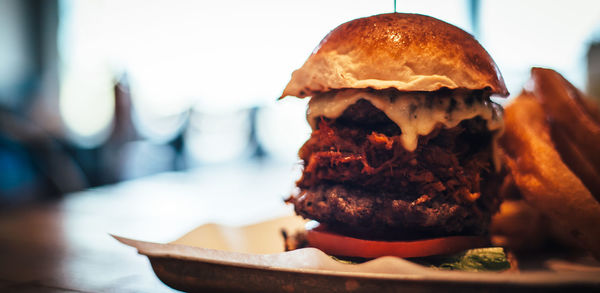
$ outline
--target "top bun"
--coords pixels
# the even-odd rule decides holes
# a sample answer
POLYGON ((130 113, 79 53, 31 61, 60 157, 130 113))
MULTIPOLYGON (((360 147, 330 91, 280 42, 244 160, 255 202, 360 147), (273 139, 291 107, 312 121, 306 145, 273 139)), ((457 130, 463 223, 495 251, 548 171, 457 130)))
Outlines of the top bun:
POLYGON ((508 92, 500 72, 491 57, 471 35, 452 25, 428 16, 413 14, 391 13, 356 19, 338 26, 323 39, 302 67, 294 72, 281 97, 294 96, 302 98, 331 90, 347 88, 369 88, 378 89, 395 88, 401 91, 434 91, 442 88, 485 89, 496 95, 507 96, 508 92))

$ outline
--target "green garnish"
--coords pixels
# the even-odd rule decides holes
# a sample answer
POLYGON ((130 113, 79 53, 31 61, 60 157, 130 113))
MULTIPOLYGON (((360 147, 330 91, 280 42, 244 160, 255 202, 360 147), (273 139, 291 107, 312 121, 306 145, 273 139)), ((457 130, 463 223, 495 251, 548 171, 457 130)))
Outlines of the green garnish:
MULTIPOLYGON (((409 259, 412 261, 429 267, 446 270, 455 270, 475 272, 492 271, 501 271, 509 269, 511 267, 507 257, 502 247, 490 247, 486 248, 480 248, 467 250, 457 254, 444 256, 435 256, 423 258, 415 258, 409 259)), ((354 258, 342 258, 331 256, 336 261, 349 264, 358 264, 366 261, 366 259, 354 258)))
POLYGON ((501 271, 510 269, 510 264, 502 247, 491 247, 487 248, 483 248, 471 249, 454 255, 424 259, 424 264, 437 268, 449 270, 475 271, 501 271))

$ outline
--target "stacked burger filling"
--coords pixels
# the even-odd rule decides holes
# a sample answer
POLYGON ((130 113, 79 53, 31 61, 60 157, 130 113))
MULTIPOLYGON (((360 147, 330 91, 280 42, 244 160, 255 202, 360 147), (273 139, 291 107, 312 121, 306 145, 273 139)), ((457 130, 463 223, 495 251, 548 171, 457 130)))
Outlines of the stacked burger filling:
POLYGON ((318 221, 330 231, 365 239, 384 240, 406 240, 454 235, 480 235, 485 233, 490 220, 490 215, 498 206, 495 154, 496 137, 502 132, 500 107, 489 100, 489 93, 481 90, 472 91, 443 89, 431 92, 401 92, 395 89, 373 90, 366 89, 359 91, 342 90, 314 96, 309 105, 308 118, 313 130, 311 137, 298 152, 304 164, 303 174, 296 184, 300 190, 286 201, 295 205, 296 214, 318 221), (331 110, 332 104, 343 108, 331 110), (404 113, 395 116, 385 113, 404 113))

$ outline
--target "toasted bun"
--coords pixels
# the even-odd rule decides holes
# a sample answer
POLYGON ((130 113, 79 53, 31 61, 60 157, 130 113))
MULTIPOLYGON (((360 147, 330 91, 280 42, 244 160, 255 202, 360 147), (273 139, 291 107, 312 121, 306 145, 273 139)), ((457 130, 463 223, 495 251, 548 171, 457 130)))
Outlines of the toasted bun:
POLYGON ((488 89, 494 94, 507 97, 508 93, 503 79, 496 65, 490 56, 471 35, 452 25, 428 16, 413 14, 391 13, 357 19, 340 25, 326 36, 301 68, 295 71, 281 97, 294 96, 302 98, 334 89, 351 88, 371 88, 378 89, 395 88, 401 91, 433 91, 443 88, 488 89))

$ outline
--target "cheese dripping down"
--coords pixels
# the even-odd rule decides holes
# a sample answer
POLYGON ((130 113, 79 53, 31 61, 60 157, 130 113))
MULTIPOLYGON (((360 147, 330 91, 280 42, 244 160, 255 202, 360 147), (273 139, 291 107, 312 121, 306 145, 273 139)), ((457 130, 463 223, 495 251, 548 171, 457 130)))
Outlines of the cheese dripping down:
POLYGON ((312 129, 316 129, 318 120, 320 116, 335 120, 351 105, 362 99, 367 100, 374 106, 386 114, 388 118, 398 125, 401 130, 400 141, 405 149, 412 152, 417 148, 419 136, 423 136, 431 133, 439 123, 445 128, 451 128, 457 126, 461 121, 479 117, 485 120, 488 128, 493 134, 492 144, 493 160, 496 170, 500 168, 497 141, 503 131, 502 111, 500 106, 492 102, 487 96, 477 97, 469 97, 472 91, 447 91, 444 96, 433 96, 427 92, 408 92, 370 91, 358 89, 347 89, 334 92, 330 92, 313 96, 309 102, 307 114, 307 119, 312 129))

